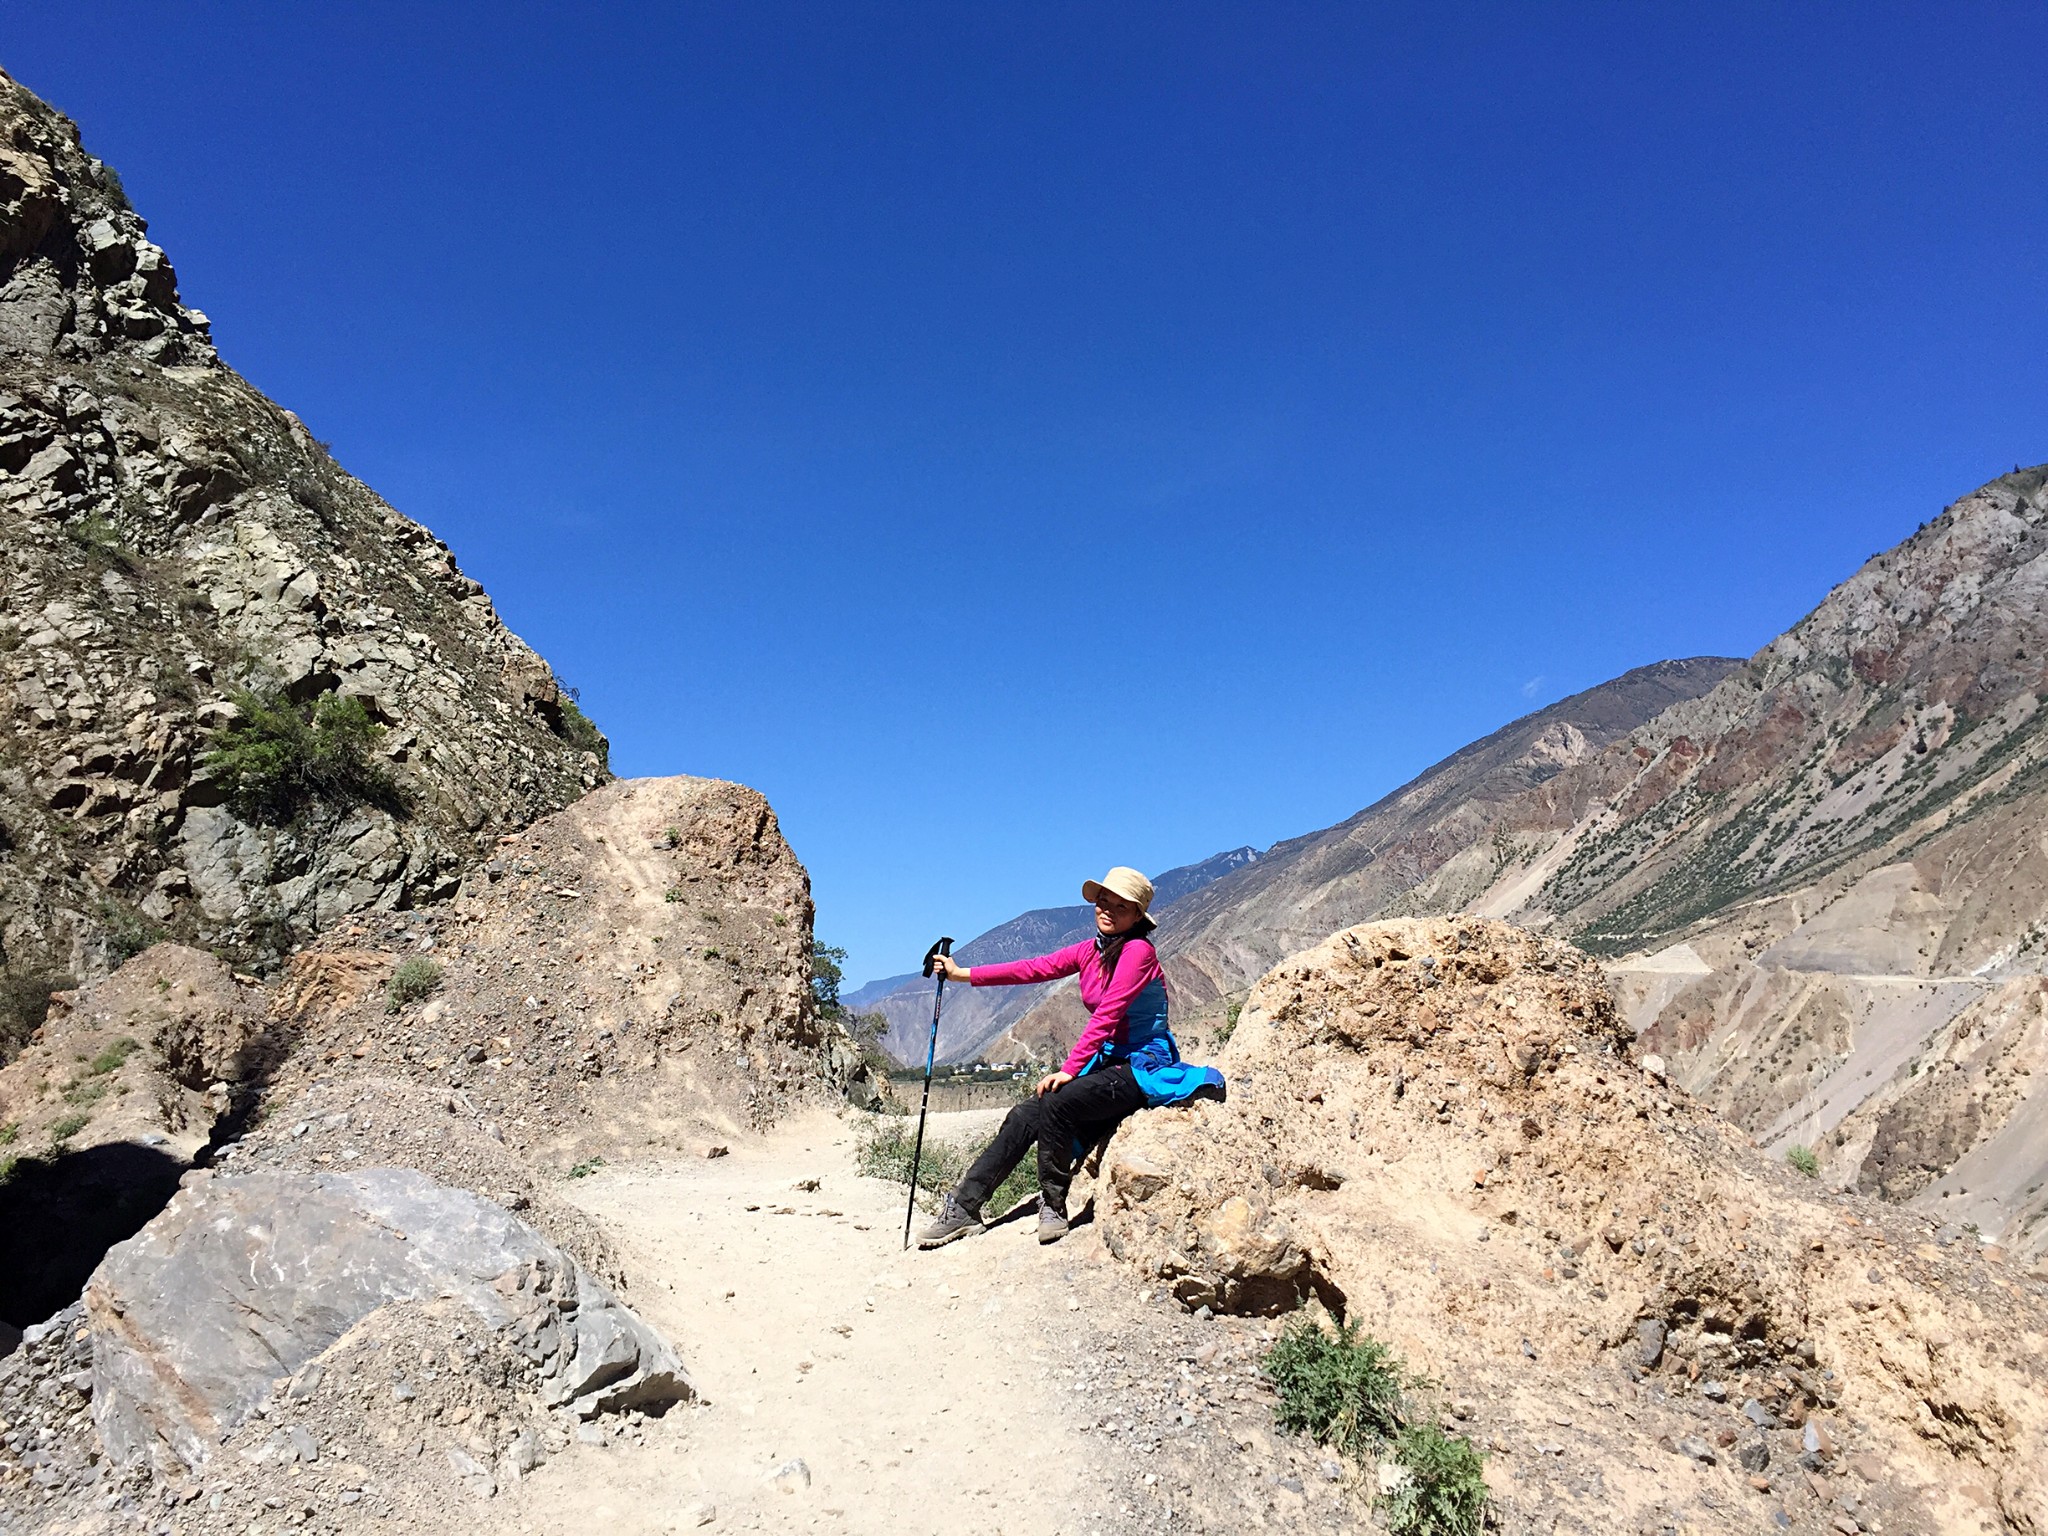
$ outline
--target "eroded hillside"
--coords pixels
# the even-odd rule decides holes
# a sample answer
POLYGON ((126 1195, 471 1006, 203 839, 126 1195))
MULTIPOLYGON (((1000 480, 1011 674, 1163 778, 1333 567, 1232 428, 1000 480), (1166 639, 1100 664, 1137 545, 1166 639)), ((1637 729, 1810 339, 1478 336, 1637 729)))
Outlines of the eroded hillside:
MULTIPOLYGON (((1605 689, 1564 702, 1463 751, 1349 822, 1276 849, 1165 914, 1160 946, 1185 1019, 1207 1023, 1272 960, 1355 921, 1412 913, 1473 912, 1575 939, 1605 959, 1626 1020, 1681 1081, 1775 1151, 1811 1147, 1830 1181, 1898 1199, 2032 1253, 2048 1248, 2048 1110, 2034 1093, 2048 1040, 2040 980, 2048 944, 2048 737, 2041 729, 2048 654, 2048 468, 2006 474, 1951 506, 1836 588, 1805 620, 1745 663, 1708 661, 1645 669, 1587 725, 1577 718, 1605 689)), ((1050 996, 1014 1032, 1041 1048, 1079 1028, 1071 991, 1050 996)))
POLYGON ((1346 930, 1277 967, 1255 987, 1219 1062, 1231 1084, 1229 1102, 1142 1114, 1110 1144, 1101 1196, 1103 1242, 1140 1275, 1162 1281, 1189 1307, 1271 1315, 1317 1299, 1421 1364, 1454 1408, 1450 1420, 1500 1452, 1488 1477, 1517 1529, 1794 1529, 2037 1530, 2048 1518, 2042 1354, 2048 1286, 2003 1251, 1944 1241, 1933 1223, 1854 1196, 1831 1196, 1773 1160, 1637 1055, 1596 963, 1571 947, 1491 921, 1459 918, 1386 921, 1346 930))
POLYGON ((503 625, 478 583, 461 573, 448 547, 343 471, 308 429, 220 361, 204 314, 181 301, 175 270, 107 167, 83 150, 75 125, 0 74, 0 685, 0 943, 6 978, 0 1054, 36 1019, 52 986, 102 973, 155 938, 172 937, 264 960, 349 913, 444 898, 491 840, 603 782, 606 749, 540 658, 503 625), (381 733, 356 776, 364 792, 241 804, 204 765, 214 732, 237 721, 236 689, 274 697, 304 714, 320 699, 355 698, 381 733))

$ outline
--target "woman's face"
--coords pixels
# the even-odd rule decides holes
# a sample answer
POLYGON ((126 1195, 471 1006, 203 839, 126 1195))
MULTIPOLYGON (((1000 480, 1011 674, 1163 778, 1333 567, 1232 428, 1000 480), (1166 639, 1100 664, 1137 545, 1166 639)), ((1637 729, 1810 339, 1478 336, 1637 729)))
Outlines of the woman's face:
POLYGON ((1095 900, 1095 921, 1099 933, 1106 936, 1125 932, 1132 928, 1143 914, 1141 908, 1136 904, 1105 890, 1095 900))

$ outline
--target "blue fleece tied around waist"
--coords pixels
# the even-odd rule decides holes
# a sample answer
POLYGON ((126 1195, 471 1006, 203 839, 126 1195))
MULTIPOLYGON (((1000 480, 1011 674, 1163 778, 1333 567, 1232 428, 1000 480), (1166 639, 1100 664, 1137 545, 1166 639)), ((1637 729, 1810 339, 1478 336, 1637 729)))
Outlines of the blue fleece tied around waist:
POLYGON ((1102 1046, 1082 1069, 1082 1076, 1099 1065, 1127 1062, 1149 1109, 1185 1102, 1206 1088, 1213 1088, 1219 1096, 1225 1087, 1222 1074, 1216 1068, 1183 1063, 1167 1023, 1167 998, 1163 980, 1156 977, 1133 998, 1127 1012, 1125 1029, 1102 1046))

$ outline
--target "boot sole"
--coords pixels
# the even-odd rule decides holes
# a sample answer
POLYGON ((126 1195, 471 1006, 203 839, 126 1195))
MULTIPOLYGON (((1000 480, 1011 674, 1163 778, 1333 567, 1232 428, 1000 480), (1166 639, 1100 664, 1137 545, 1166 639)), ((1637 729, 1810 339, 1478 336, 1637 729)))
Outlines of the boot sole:
POLYGON ((929 1238, 919 1237, 917 1245, 921 1251, 927 1251, 942 1247, 954 1241, 974 1234, 981 1230, 978 1226, 964 1226, 939 1236, 929 1238))

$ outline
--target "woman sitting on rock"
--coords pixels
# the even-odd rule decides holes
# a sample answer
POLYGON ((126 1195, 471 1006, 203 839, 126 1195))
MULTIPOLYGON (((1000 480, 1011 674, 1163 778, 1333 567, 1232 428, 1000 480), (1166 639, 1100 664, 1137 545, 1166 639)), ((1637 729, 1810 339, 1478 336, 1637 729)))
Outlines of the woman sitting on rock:
POLYGON ((981 1229, 981 1206, 1033 1145, 1037 1145, 1040 1191, 1039 1242, 1052 1243, 1068 1233, 1067 1198, 1077 1161, 1138 1109, 1179 1103, 1197 1096, 1223 1097, 1223 1078, 1215 1069, 1182 1063, 1167 1021, 1168 999, 1158 956, 1148 937, 1156 927, 1147 914, 1154 887, 1138 871, 1120 866, 1082 885, 1083 898, 1094 906, 1097 937, 1037 958, 965 967, 945 955, 934 958, 947 979, 979 986, 1042 983, 1078 974, 1081 999, 1091 1016, 1062 1067, 1039 1081, 1033 1097, 1011 1110, 994 1140, 945 1200, 936 1220, 920 1235, 920 1248, 934 1248, 981 1229))

